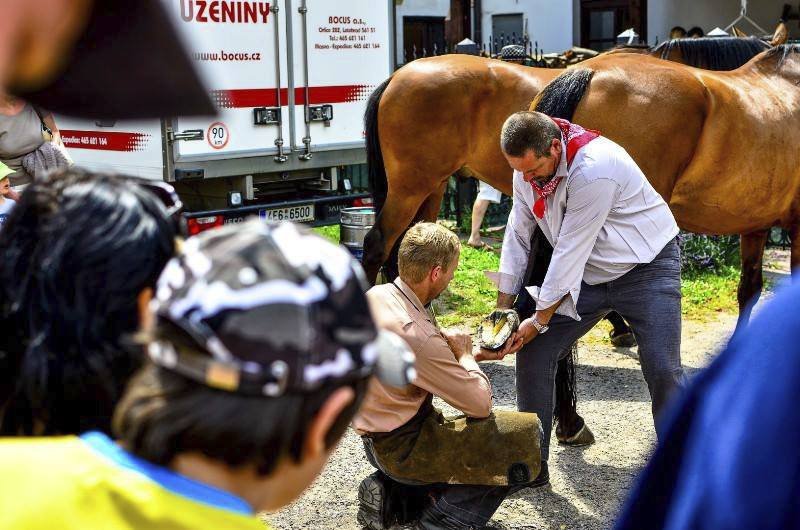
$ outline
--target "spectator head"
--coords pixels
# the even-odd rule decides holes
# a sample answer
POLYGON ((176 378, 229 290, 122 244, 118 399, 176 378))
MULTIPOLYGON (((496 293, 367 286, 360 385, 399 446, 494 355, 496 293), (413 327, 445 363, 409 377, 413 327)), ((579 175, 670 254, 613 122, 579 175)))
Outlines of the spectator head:
POLYGON ((697 26, 690 28, 687 33, 687 37, 690 38, 700 38, 705 36, 703 29, 697 26))
POLYGON ((138 330, 138 307, 153 288, 161 270, 173 253, 176 229, 167 209, 157 196, 134 180, 70 169, 30 183, 0 233, 0 326, 5 331, 0 339, 0 410, 4 408, 1 431, 6 434, 71 434, 93 429, 109 432, 114 407, 131 375, 141 366, 141 352, 126 346, 124 337, 138 330))
POLYGON ((9 175, 10 175, 16 172, 1 162, 0 163, 0 196, 7 197, 11 194, 12 190, 10 182, 9 175))
POLYGON ((670 30, 669 39, 677 39, 686 38, 687 34, 686 29, 681 26, 675 26, 670 30))
POLYGON ((158 0, 140 0, 123 4, 108 0, 3 0, 0 21, 0 90, 8 90, 39 106, 65 115, 101 118, 140 118, 165 116, 212 115, 216 111, 184 48, 168 11, 177 17, 185 6, 189 18, 200 17, 200 6, 195 13, 196 2, 165 3, 158 0), (141 57, 133 69, 126 60, 133 55, 141 57), (170 83, 153 83, 158 79, 169 79, 170 83), (115 46, 104 45, 112 39, 115 46))
POLYGON ((503 46, 497 58, 512 63, 522 64, 527 57, 526 51, 524 46, 515 44, 503 46))
POLYGON ((208 232, 187 240, 178 256, 170 261, 159 280, 154 300, 148 305, 154 313, 139 337, 151 360, 132 381, 114 416, 114 432, 129 451, 155 464, 186 470, 199 455, 247 477, 248 498, 257 510, 275 510, 295 499, 316 477, 360 405, 368 378, 376 367, 387 382, 403 386, 413 374, 401 342, 387 342, 385 332, 377 333, 364 295, 365 283, 360 266, 344 249, 287 223, 269 226, 257 220, 208 232))

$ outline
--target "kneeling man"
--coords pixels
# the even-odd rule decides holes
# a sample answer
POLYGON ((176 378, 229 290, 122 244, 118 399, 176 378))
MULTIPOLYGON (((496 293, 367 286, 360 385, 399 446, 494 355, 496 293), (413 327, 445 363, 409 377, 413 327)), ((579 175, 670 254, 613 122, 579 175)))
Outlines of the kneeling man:
POLYGON ((417 377, 413 384, 402 388, 389 387, 374 380, 353 426, 363 439, 368 459, 379 471, 364 479, 359 490, 359 522, 371 529, 386 528, 397 520, 397 503, 422 492, 424 501, 418 525, 423 529, 483 527, 512 488, 547 483, 546 471, 540 472, 540 454, 541 428, 536 414, 505 411, 492 412, 492 393, 489 381, 472 356, 472 341, 469 334, 442 332, 426 306, 442 292, 453 278, 459 259, 460 244, 456 235, 435 223, 419 223, 411 228, 402 240, 399 251, 399 277, 394 282, 374 287, 367 294, 376 324, 398 334, 409 344, 417 358, 417 377), (434 394, 462 412, 463 416, 446 418, 431 405, 434 394))

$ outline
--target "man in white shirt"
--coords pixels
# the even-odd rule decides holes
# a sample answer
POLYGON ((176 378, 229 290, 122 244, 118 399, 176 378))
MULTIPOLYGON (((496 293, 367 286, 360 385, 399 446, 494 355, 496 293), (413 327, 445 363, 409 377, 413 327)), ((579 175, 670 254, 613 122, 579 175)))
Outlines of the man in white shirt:
MULTIPOLYGON (((554 380, 558 358, 568 352, 570 346, 613 309, 629 321, 638 342, 641 365, 651 396, 654 417, 660 412, 672 391, 685 383, 680 357, 681 304, 679 251, 675 239, 679 229, 669 209, 625 149, 596 132, 540 113, 527 111, 514 114, 505 122, 501 134, 501 148, 514 171, 513 192, 514 201, 502 249, 497 307, 509 308, 522 288, 529 257, 531 236, 537 225, 554 249, 542 287, 526 287, 536 304, 534 316, 523 321, 518 330, 496 357, 520 351, 516 364, 518 409, 539 414, 544 430, 541 459, 547 460, 552 419, 554 380)), ((483 351, 483 358, 492 358, 491 352, 483 351)))

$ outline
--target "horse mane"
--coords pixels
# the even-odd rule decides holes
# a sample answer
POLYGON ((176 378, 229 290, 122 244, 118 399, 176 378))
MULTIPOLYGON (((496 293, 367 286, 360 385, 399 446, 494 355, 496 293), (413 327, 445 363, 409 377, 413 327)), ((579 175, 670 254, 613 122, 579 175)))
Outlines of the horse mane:
POLYGON ((655 48, 654 54, 663 59, 668 59, 671 52, 677 49, 682 57, 685 64, 709 70, 727 71, 738 68, 760 53, 768 49, 770 45, 755 37, 742 38, 738 37, 704 37, 700 38, 675 39, 664 42, 655 48))
POLYGON ((534 101, 536 111, 541 112, 549 116, 568 120, 572 120, 573 115, 591 80, 594 72, 586 68, 573 68, 567 70, 552 81, 543 89, 534 101))
POLYGON ((764 61, 776 61, 776 70, 781 68, 784 62, 792 55, 800 53, 800 44, 782 44, 769 49, 759 60, 759 62, 764 61))

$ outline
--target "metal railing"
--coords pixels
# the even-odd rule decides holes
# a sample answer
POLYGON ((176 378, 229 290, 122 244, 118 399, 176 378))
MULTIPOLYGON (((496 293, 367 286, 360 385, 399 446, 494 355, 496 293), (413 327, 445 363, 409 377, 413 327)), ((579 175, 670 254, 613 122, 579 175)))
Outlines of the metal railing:
MULTIPOLYGON (((549 63, 545 60, 543 50, 539 48, 538 41, 532 40, 526 35, 522 36, 513 33, 509 35, 502 33, 497 36, 490 36, 487 43, 480 43, 479 56, 497 59, 503 47, 510 45, 521 45, 525 48, 526 58, 523 64, 530 66, 549 67, 549 63)), ((430 49, 424 47, 418 48, 414 43, 409 50, 404 47, 402 63, 397 66, 399 67, 417 59, 456 53, 456 44, 443 41, 432 45, 430 49)))

